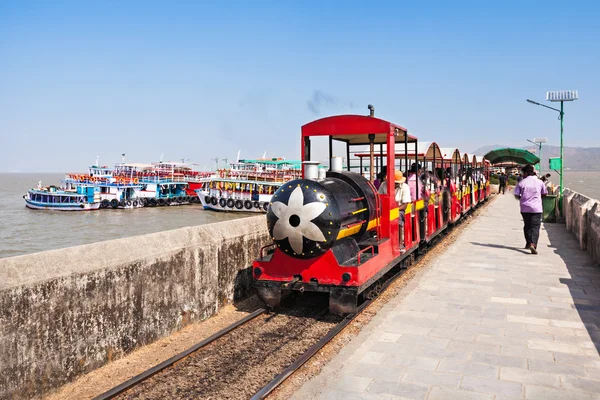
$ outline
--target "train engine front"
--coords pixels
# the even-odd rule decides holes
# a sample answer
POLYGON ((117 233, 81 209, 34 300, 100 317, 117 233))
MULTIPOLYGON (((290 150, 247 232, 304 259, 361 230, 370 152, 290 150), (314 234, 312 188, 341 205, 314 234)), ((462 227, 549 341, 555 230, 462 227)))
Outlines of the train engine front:
POLYGON ((254 284, 262 301, 272 308, 279 304, 284 293, 290 291, 305 291, 328 292, 330 296, 330 311, 339 315, 356 311, 358 294, 366 287, 375 267, 369 267, 369 262, 376 257, 378 250, 375 236, 378 220, 378 199, 375 187, 359 173, 344 172, 328 172, 324 179, 299 179, 288 182, 281 186, 273 196, 267 215, 268 229, 275 249, 254 262, 253 267, 254 284))

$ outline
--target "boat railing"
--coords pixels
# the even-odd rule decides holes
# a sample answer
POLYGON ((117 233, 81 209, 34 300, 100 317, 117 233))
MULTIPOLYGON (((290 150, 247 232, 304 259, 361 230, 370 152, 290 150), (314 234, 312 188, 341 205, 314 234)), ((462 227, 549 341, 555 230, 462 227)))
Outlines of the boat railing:
POLYGON ((146 177, 148 176, 144 177, 136 178, 142 183, 154 183, 158 184, 179 183, 187 183, 188 181, 189 180, 184 177, 161 177, 157 176, 153 177, 146 177))

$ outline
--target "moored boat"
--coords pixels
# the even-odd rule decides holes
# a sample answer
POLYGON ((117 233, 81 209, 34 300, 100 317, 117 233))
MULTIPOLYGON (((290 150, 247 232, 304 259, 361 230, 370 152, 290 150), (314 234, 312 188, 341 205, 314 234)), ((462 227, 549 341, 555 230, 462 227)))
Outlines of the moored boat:
POLYGON ((93 186, 100 199, 100 208, 129 209, 143 207, 143 202, 139 194, 143 186, 137 179, 131 179, 114 176, 114 170, 105 166, 101 167, 92 165, 89 169, 89 174, 77 175, 79 174, 67 174, 63 182, 67 189, 75 189, 80 186, 93 186))
POLYGON ((199 189, 196 192, 204 208, 209 210, 224 211, 261 212, 266 212, 272 196, 283 182, 261 182, 242 180, 216 178, 207 184, 207 188, 199 189))
POLYGON ((230 164, 230 168, 218 170, 216 176, 205 180, 201 189, 195 190, 202 204, 205 209, 221 211, 257 212, 263 213, 267 211, 272 196, 283 183, 301 176, 301 163, 297 161, 289 161, 278 158, 272 159, 240 160, 230 164))
POLYGON ((79 186, 74 190, 64 190, 55 186, 41 187, 41 181, 37 188, 31 189, 23 196, 27 207, 31 209, 46 210, 71 211, 84 211, 95 210, 100 207, 100 197, 95 191, 93 186, 79 186))

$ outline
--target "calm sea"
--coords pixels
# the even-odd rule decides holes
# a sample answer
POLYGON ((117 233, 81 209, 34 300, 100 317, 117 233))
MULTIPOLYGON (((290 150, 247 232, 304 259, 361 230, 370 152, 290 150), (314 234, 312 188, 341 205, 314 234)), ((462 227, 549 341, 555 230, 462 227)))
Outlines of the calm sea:
MULTIPOLYGON (((567 188, 583 194, 589 197, 600 200, 600 172, 577 172, 565 171, 564 184, 565 188, 567 188)), ((550 180, 558 186, 560 180, 558 173, 551 173, 551 177, 550 180)))
POLYGON ((23 196, 29 188, 36 187, 40 179, 43 185, 59 184, 64 174, 50 174, 0 173, 0 258, 13 256, 137 235, 251 216, 257 214, 211 212, 203 210, 200 204, 180 206, 145 208, 130 210, 103 210, 84 212, 71 212, 32 210, 26 208, 23 196))

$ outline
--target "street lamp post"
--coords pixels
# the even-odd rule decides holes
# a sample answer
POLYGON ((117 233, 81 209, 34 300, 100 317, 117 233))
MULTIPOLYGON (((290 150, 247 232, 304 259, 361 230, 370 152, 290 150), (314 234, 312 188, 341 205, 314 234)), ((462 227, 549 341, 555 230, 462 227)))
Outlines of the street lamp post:
POLYGON ((563 131, 564 109, 564 101, 573 101, 578 99, 578 93, 577 89, 572 91, 559 91, 547 92, 546 100, 552 102, 560 102, 561 104, 560 110, 555 108, 544 105, 534 101, 527 99, 527 102, 553 110, 559 112, 560 117, 560 126, 561 128, 560 139, 560 195, 562 198, 562 193, 564 189, 563 185, 564 165, 563 131))
POLYGON ((537 137, 532 140, 527 139, 527 141, 537 146, 538 148, 538 157, 540 161, 539 162, 539 173, 541 177, 542 175, 542 164, 543 166, 542 157, 542 144, 547 142, 547 138, 537 138, 537 137))

